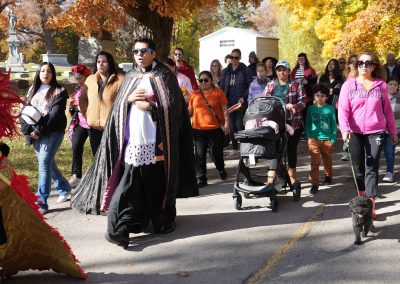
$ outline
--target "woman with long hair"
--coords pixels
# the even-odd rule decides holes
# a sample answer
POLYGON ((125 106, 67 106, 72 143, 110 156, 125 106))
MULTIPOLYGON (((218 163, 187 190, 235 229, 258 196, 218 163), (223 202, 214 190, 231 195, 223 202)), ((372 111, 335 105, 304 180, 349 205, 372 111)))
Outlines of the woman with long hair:
POLYGON ((340 69, 340 66, 338 60, 334 59, 330 59, 327 64, 325 68, 325 72, 319 77, 319 83, 324 85, 328 87, 329 91, 329 96, 327 102, 327 103, 331 105, 336 109, 336 105, 340 92, 341 87, 343 83, 343 79, 342 72, 340 69))
POLYGON ((58 83, 56 77, 56 72, 53 64, 46 62, 42 62, 38 67, 32 85, 28 91, 27 98, 27 104, 33 106, 40 112, 41 116, 40 120, 35 124, 29 123, 21 118, 22 128, 22 132, 26 135, 28 144, 33 144, 39 165, 38 170, 38 188, 37 195, 39 196, 38 203, 40 210, 44 215, 48 210, 47 200, 49 196, 51 187, 51 180, 54 179, 54 185, 59 194, 58 203, 65 202, 70 191, 69 183, 63 176, 56 164, 55 156, 64 138, 64 133, 67 123, 65 112, 68 95, 67 90, 58 83))
POLYGON ((218 59, 213 59, 210 65, 210 71, 212 75, 212 78, 214 87, 219 87, 220 82, 221 78, 222 69, 222 65, 218 59))
POLYGON ((80 97, 79 104, 80 110, 86 119, 89 126, 89 138, 93 154, 95 155, 100 144, 104 127, 121 84, 123 80, 124 75, 117 72, 117 68, 113 57, 109 52, 102 51, 96 55, 96 63, 93 76, 92 74, 86 79, 84 89, 80 97))
MULTIPOLYGON (((384 144, 385 134, 385 130, 389 133, 392 143, 396 144, 398 141, 397 131, 393 113, 388 95, 388 90, 386 82, 386 73, 378 59, 372 52, 361 52, 357 57, 357 72, 354 77, 349 77, 343 85, 339 98, 339 123, 343 140, 349 143, 349 151, 356 179, 356 187, 359 195, 366 195, 371 201, 374 206, 378 190, 378 173, 380 154, 384 144)), ((373 217, 377 216, 373 206, 373 217)))
POLYGON ((207 147, 210 146, 210 154, 222 181, 226 179, 227 175, 224 164, 223 153, 224 135, 229 134, 229 115, 227 109, 228 102, 224 93, 221 89, 213 87, 212 80, 212 74, 208 71, 202 71, 199 75, 199 89, 194 91, 188 102, 188 106, 189 114, 192 118, 193 137, 195 145, 195 164, 196 174, 198 181, 198 187, 203 187, 207 185, 207 176, 206 161, 207 147), (224 125, 224 131, 220 128, 224 125))

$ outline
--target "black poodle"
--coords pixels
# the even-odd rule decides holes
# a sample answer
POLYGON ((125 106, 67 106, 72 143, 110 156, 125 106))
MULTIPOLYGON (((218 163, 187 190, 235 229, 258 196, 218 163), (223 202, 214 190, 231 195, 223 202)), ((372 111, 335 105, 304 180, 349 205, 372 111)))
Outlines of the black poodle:
POLYGON ((367 236, 368 232, 373 230, 372 211, 372 203, 370 199, 364 196, 358 196, 350 200, 349 205, 350 212, 352 213, 352 218, 353 228, 355 235, 355 240, 354 244, 359 245, 361 244, 361 231, 363 238, 367 236))

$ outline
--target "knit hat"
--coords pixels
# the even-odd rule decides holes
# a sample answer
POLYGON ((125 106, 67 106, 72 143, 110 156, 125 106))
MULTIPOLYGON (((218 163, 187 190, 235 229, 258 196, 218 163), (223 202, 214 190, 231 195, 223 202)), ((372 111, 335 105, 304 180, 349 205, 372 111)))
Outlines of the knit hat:
POLYGON ((72 73, 78 73, 83 75, 87 77, 92 74, 91 70, 85 65, 83 64, 79 64, 77 65, 72 67, 71 70, 72 73))
POLYGON ((250 51, 249 58, 257 58, 257 56, 255 52, 253 50, 251 53, 250 51))

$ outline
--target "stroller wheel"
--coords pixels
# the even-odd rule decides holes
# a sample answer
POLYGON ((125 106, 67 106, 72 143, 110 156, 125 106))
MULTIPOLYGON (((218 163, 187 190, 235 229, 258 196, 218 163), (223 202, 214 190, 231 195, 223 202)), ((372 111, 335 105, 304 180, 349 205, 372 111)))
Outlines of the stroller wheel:
POLYGON ((242 198, 239 192, 235 198, 234 196, 234 206, 236 210, 241 210, 242 204, 242 198))
POLYGON ((296 181, 293 186, 293 199, 294 201, 298 201, 300 200, 301 190, 301 186, 300 182, 296 181))
POLYGON ((276 212, 278 208, 278 201, 276 197, 274 198, 270 198, 270 204, 272 211, 272 212, 276 212))

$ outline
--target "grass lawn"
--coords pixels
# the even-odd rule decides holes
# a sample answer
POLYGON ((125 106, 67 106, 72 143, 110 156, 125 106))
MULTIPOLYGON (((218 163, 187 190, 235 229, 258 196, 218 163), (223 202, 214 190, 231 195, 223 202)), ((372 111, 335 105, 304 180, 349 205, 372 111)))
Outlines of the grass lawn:
MULTIPOLYGON (((23 174, 29 177, 30 184, 33 191, 36 191, 38 179, 38 162, 32 145, 25 145, 25 137, 22 135, 11 140, 2 139, 2 142, 6 143, 11 149, 8 158, 11 163, 18 174, 23 174)), ((67 133, 65 133, 64 139, 56 155, 56 162, 58 167, 66 179, 69 179, 71 175, 72 159, 72 148, 68 141, 67 133)), ((86 170, 91 165, 93 158, 90 146, 89 139, 87 139, 84 150, 83 159, 83 174, 86 170)), ((67 115, 68 119, 68 126, 69 124, 69 115, 67 115)))

